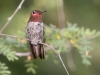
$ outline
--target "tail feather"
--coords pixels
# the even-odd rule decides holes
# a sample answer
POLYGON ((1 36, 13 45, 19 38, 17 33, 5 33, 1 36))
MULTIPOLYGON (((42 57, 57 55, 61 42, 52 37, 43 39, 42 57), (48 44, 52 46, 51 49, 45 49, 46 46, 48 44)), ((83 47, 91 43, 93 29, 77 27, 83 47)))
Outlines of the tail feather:
POLYGON ((31 42, 29 42, 31 51, 34 58, 35 60, 38 56, 42 59, 45 59, 45 55, 44 48, 42 44, 36 45, 31 44, 31 42))
POLYGON ((40 48, 42 48, 38 50, 40 50, 39 55, 39 56, 41 59, 45 59, 45 53, 44 48, 42 44, 40 44, 40 48))
POLYGON ((29 42, 31 51, 34 58, 35 60, 38 56, 38 54, 39 54, 37 49, 35 45, 34 45, 29 42))

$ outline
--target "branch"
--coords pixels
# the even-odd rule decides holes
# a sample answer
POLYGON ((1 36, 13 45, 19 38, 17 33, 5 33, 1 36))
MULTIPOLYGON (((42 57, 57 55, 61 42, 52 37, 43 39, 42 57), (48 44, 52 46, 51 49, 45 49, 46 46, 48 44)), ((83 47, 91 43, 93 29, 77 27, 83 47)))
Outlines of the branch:
POLYGON ((19 52, 15 53, 15 55, 20 57, 24 56, 28 56, 31 55, 31 52, 21 53, 22 52, 19 52))
POLYGON ((14 36, 6 34, 0 34, 2 36, 4 36, 14 38, 18 38, 28 40, 30 39, 20 37, 18 36, 14 36))
MULTIPOLYGON (((52 49, 58 56, 65 70, 67 74, 68 75, 69 75, 69 74, 62 59, 59 52, 53 48, 53 47, 48 45, 48 44, 43 43, 39 43, 42 44, 52 49)), ((28 40, 30 39, 24 38, 22 38, 18 36, 14 36, 6 34, 0 34, 0 35, 5 36, 11 37, 14 38, 18 38, 28 40)), ((18 56, 22 57, 20 56, 26 56, 30 55, 29 51, 28 53, 17 53, 14 55, 18 56)))
POLYGON ((69 73, 66 67, 65 66, 65 65, 61 57, 60 53, 51 46, 45 43, 39 43, 42 44, 52 49, 58 56, 65 70, 67 74, 68 75, 69 75, 69 73))
POLYGON ((21 10, 22 4, 23 4, 25 0, 22 0, 15 11, 14 12, 8 19, 8 20, 5 25, 4 25, 0 31, 0 33, 2 33, 4 29, 8 26, 9 23, 18 11, 20 8, 21 10))
MULTIPOLYGON (((23 52, 16 52, 15 55, 19 57, 26 56, 27 56, 31 55, 31 52, 21 53, 23 52)), ((0 52, 1 55, 3 53, 1 52, 0 52)))
POLYGON ((63 5, 63 0, 56 0, 57 4, 58 17, 59 22, 59 26, 60 28, 64 28, 65 26, 65 17, 63 5))

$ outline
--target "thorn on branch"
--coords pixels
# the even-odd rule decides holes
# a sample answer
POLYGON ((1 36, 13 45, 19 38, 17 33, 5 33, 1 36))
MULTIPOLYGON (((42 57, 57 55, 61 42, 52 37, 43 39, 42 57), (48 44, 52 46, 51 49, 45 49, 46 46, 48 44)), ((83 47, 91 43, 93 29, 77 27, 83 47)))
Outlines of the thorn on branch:
POLYGON ((13 18, 11 17, 7 18, 7 20, 9 21, 13 18))

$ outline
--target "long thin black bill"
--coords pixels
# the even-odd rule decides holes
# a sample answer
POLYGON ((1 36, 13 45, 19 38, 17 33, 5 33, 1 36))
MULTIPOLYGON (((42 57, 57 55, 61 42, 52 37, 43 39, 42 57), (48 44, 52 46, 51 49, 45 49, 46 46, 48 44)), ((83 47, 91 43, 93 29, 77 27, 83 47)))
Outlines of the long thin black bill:
POLYGON ((44 11, 42 13, 46 12, 48 11, 44 11))

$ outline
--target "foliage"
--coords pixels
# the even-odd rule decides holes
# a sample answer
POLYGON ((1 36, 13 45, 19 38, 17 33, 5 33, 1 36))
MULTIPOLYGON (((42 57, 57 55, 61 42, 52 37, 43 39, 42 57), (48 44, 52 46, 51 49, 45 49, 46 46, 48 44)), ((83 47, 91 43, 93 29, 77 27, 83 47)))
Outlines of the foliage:
POLYGON ((34 74, 36 74, 36 72, 35 68, 37 68, 37 67, 32 60, 30 61, 26 60, 25 63, 26 61, 25 67, 27 67, 27 71, 28 73, 31 72, 34 74), (33 67, 34 67, 34 68, 33 69, 33 67))
POLYGON ((72 47, 76 48, 80 54, 82 58, 82 63, 86 65, 91 65, 91 62, 87 59, 91 58, 91 54, 90 56, 89 53, 92 49, 92 47, 90 45, 92 41, 91 40, 91 39, 95 39, 94 38, 99 36, 100 35, 100 31, 96 32, 96 30, 92 30, 92 31, 89 29, 85 29, 84 27, 78 28, 76 23, 74 24, 70 24, 72 23, 67 22, 68 27, 61 29, 57 28, 52 25, 51 24, 51 28, 47 26, 46 29, 46 34, 47 32, 45 39, 46 37, 46 42, 55 47, 58 51, 63 52, 67 52, 68 50, 68 46, 69 46, 68 44, 70 43, 72 47))
POLYGON ((7 46, 4 41, 1 41, 4 39, 0 39, 0 52, 5 56, 6 56, 9 61, 11 61, 18 60, 18 59, 15 55, 16 52, 11 50, 10 46, 7 46))
MULTIPOLYGON (((44 42, 51 45, 52 46, 57 50, 58 50, 58 51, 63 53, 68 52, 68 47, 71 46, 72 48, 76 48, 77 50, 80 54, 82 58, 82 63, 86 65, 91 65, 91 61, 90 63, 89 58, 91 58, 91 54, 90 56, 89 53, 92 49, 91 45, 91 41, 92 43, 91 39, 95 39, 94 38, 99 36, 100 35, 100 31, 97 32, 96 30, 85 29, 84 27, 79 28, 77 25, 78 24, 72 24, 68 22, 67 25, 67 27, 62 29, 57 28, 51 24, 50 26, 45 25, 45 35, 44 42)), ((29 48, 26 40, 24 39, 16 38, 18 39, 13 38, 13 39, 10 37, 5 37, 7 38, 2 37, 0 41, 0 54, 2 54, 7 57, 8 60, 11 61, 18 60, 18 57, 16 57, 15 53, 19 51, 18 50, 21 49, 20 51, 25 52, 29 51, 29 48), (17 50, 15 49, 19 49, 17 50)), ((32 72, 34 74, 36 73, 35 68, 37 68, 37 67, 32 60, 30 60, 25 61, 25 67, 27 68, 27 72, 32 72)), ((4 64, 0 63, 0 68, 0 73, 4 72, 8 74, 1 74, 4 75, 9 75, 10 73, 10 71, 5 71, 1 70, 1 68, 2 69, 7 70, 7 67, 3 67, 1 66, 5 66, 4 64)), ((22 35, 20 36, 25 37, 25 35, 26 35, 24 31, 18 30, 18 35, 22 35)), ((57 63, 58 63, 57 59, 55 59, 55 57, 52 53, 52 57, 54 57, 54 62, 57 63)), ((46 56, 49 57, 49 54, 46 56)), ((47 47, 44 48, 47 49, 47 47)), ((52 52, 51 50, 50 52, 52 52)))
POLYGON ((10 75, 11 73, 8 69, 8 67, 4 64, 6 63, 1 63, 0 61, 0 75, 10 75))

